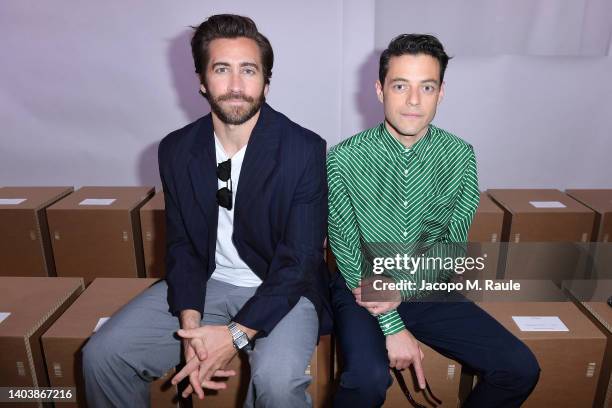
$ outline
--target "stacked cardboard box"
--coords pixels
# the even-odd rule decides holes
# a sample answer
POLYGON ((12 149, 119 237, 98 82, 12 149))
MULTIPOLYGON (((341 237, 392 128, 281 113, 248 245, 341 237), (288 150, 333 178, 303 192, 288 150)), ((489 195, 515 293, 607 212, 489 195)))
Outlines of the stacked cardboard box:
MULTIPOLYGON (((56 403, 56 406, 86 407, 82 369, 81 350, 95 330, 124 305, 157 281, 157 279, 123 278, 96 278, 85 291, 42 336, 42 341, 48 373, 51 385, 55 387, 76 387, 77 403, 56 403)), ((175 388, 170 386, 168 381, 172 371, 158 380, 153 382, 151 386, 152 407, 177 407, 177 402, 175 388)))
POLYGON ((590 247, 590 254, 589 262, 587 266, 590 279, 612 279, 612 189, 595 189, 593 190, 567 190, 566 193, 590 208, 595 212, 595 220, 592 235, 593 242, 590 247))
POLYGON ((57 276, 83 276, 87 285, 97 277, 141 277, 145 276, 140 224, 139 209, 153 194, 153 188, 147 187, 84 187, 46 209, 52 240, 57 276))
POLYGON ((587 272, 583 266, 593 228, 595 216, 592 210, 558 190, 550 189, 493 189, 488 191, 489 195, 504 208, 505 213, 502 240, 507 242, 507 252, 503 251, 501 264, 506 270, 497 276, 507 279, 528 278, 554 280, 559 286, 562 280, 583 277, 587 272))
POLYGON ((0 275, 7 276, 55 276, 55 269, 45 210, 50 205, 72 192, 73 187, 2 187, 0 191, 0 275))
POLYGON ((468 256, 474 258, 483 257, 485 268, 481 271, 474 271, 478 273, 466 273, 465 279, 471 278, 484 279, 497 279, 501 236, 504 217, 504 211, 485 193, 481 193, 479 205, 476 212, 468 233, 468 256))
MULTIPOLYGON (((0 277, 0 387, 48 387, 49 383, 44 360, 40 337, 69 306, 84 289, 83 279, 79 278, 24 277, 0 277)), ((13 406, 24 407, 42 406, 38 403, 17 403, 13 406)))
POLYGON ((612 407, 612 308, 608 303, 612 296, 612 279, 610 280, 586 280, 564 281, 564 287, 568 292, 584 314, 604 333, 607 338, 607 345, 603 361, 600 378, 598 385, 594 407, 612 407))
MULTIPOLYGON (((602 365, 607 338, 569 301, 556 301, 542 302, 526 301, 509 302, 487 301, 478 304, 487 312, 527 345, 535 355, 541 368, 541 373, 537 386, 522 407, 590 407, 593 403, 602 365)), ((541 296, 548 299, 565 298, 561 291, 550 286, 541 296)), ((542 286, 534 286, 530 288, 535 292, 542 292, 542 286)), ((521 281, 525 285, 532 281, 521 281)))
POLYGON ((146 276, 150 278, 161 278, 165 276, 165 249, 166 245, 165 236, 165 211, 164 196, 163 192, 157 192, 155 196, 144 205, 140 210, 140 217, 146 276))

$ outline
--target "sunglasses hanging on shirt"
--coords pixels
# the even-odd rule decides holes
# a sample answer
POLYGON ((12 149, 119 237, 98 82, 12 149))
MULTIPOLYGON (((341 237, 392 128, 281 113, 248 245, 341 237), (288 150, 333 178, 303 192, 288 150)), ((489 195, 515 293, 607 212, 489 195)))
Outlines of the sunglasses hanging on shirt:
POLYGON ((232 209, 232 192, 231 169, 231 159, 228 159, 227 161, 219 163, 217 167, 217 178, 223 182, 226 182, 226 186, 219 189, 216 195, 218 205, 227 209, 230 210, 232 209))

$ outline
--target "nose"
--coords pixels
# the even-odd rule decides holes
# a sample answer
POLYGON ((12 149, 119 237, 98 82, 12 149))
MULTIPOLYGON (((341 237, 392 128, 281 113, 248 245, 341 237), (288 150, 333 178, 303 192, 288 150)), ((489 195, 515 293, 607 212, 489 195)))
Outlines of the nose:
POLYGON ((233 93, 241 93, 243 89, 243 85, 241 75, 237 72, 231 74, 229 85, 229 91, 233 93))
POLYGON ((420 96, 419 89, 414 87, 410 87, 408 91, 408 93, 406 103, 409 105, 414 106, 418 106, 420 103, 420 96))

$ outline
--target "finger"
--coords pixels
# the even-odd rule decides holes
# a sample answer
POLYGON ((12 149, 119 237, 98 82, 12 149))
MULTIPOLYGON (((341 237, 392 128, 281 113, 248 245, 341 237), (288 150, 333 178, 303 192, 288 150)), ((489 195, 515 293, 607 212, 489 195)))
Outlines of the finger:
POLYGON ((356 287, 356 288, 352 290, 352 293, 356 296, 360 295, 361 294, 361 290, 362 290, 360 286, 356 287))
POLYGON ((423 360, 425 356, 422 350, 419 348, 420 353, 421 357, 421 360, 423 360))
POLYGON ((204 380, 202 383, 202 387, 207 388, 205 389, 220 390, 225 389, 227 388, 227 384, 223 382, 214 381, 208 380, 204 380))
POLYGON ((196 357, 191 358, 185 365, 172 379, 172 384, 175 385, 191 374, 191 373, 199 367, 200 363, 199 359, 196 357))
POLYGON ((220 367, 213 367, 213 363, 209 361, 205 361, 200 364, 199 372, 199 376, 200 382, 201 383, 206 380, 210 380, 212 376, 212 374, 217 370, 215 369, 220 367))
POLYGON ((183 338, 193 338, 200 337, 202 336, 200 328, 195 328, 197 329, 179 329, 176 334, 183 338))
POLYGON ((195 338, 190 340, 190 345, 194 350, 200 361, 206 360, 207 356, 207 351, 201 338, 195 338))
POLYGON ((228 378, 236 375, 236 372, 233 370, 216 370, 213 376, 213 377, 228 378))
POLYGON ((418 380, 419 386, 422 390, 426 388, 426 383, 424 371, 422 366, 421 359, 419 358, 415 358, 413 362, 414 367, 416 375, 418 380))
POLYGON ((196 371, 194 371, 190 377, 190 383, 192 387, 200 399, 203 399, 205 396, 199 380, 199 373, 196 369, 196 371))

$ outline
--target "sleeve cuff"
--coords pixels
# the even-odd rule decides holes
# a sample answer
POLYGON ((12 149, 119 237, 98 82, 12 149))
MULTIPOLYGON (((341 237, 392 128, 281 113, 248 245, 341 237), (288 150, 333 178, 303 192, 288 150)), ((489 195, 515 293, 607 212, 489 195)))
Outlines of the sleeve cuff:
POLYGON ((397 310, 393 310, 378 316, 378 322, 385 336, 391 335, 399 332, 405 329, 404 324, 397 310))

